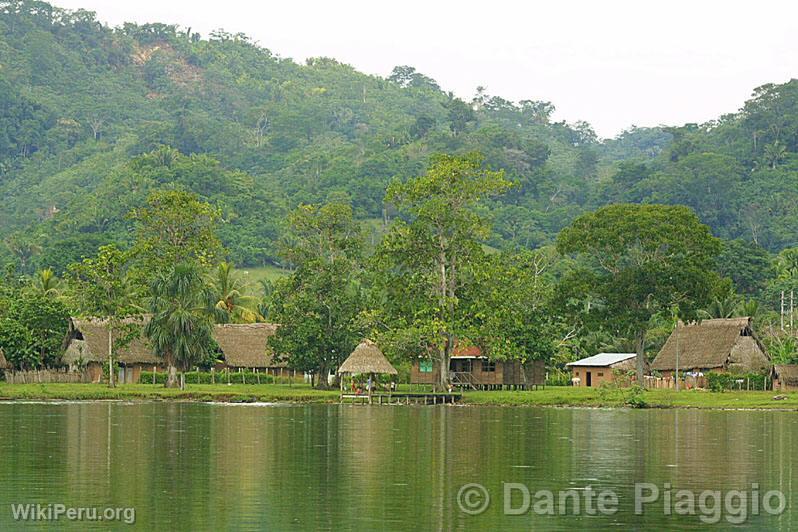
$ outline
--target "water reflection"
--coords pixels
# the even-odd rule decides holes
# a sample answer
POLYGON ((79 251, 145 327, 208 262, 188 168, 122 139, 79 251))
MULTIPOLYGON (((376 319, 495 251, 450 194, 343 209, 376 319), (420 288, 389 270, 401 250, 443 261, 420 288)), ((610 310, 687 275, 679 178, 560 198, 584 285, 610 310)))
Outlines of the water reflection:
MULTIPOLYGON (((10 503, 61 503, 70 506, 137 507, 137 523, 141 528, 181 530, 234 528, 305 529, 472 529, 483 528, 528 529, 619 528, 696 529, 704 527, 696 516, 665 516, 656 505, 638 517, 633 510, 633 486, 638 481, 693 490, 749 489, 752 484, 783 491, 790 498, 788 510, 780 517, 750 517, 745 525, 750 528, 793 529, 794 501, 792 483, 798 415, 785 412, 736 412, 685 410, 648 410, 540 409, 477 407, 253 406, 176 403, 133 403, 10 404, 0 404, 0 529, 12 526, 10 503), (620 495, 620 512, 611 516, 502 516, 502 485, 507 482, 525 484, 533 494, 537 489, 612 489, 620 495), (484 515, 472 516, 459 511, 455 499, 459 486, 473 481, 484 485, 494 500, 484 515)), ((71 527, 107 529, 109 524, 65 523, 71 527)))

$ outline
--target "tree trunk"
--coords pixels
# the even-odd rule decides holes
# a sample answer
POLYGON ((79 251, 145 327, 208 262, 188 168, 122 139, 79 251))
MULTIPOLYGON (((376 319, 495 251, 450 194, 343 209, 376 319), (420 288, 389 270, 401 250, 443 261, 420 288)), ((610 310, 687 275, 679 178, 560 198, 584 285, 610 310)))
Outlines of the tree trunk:
POLYGON ((329 373, 328 369, 325 365, 319 366, 318 378, 316 385, 316 389, 329 389, 328 380, 328 373, 329 373))
POLYGON ((184 390, 185 390, 185 374, 182 370, 180 373, 180 380, 179 387, 181 391, 184 390))
POLYGON ((168 374, 167 379, 165 383, 165 388, 174 388, 178 387, 177 374, 177 368, 173 365, 169 363, 168 370, 168 374))
POLYGON ((636 370, 637 374, 637 383, 639 386, 643 386, 646 359, 645 352, 645 342, 646 330, 640 330, 636 335, 636 352, 637 356, 636 358, 637 366, 636 370))

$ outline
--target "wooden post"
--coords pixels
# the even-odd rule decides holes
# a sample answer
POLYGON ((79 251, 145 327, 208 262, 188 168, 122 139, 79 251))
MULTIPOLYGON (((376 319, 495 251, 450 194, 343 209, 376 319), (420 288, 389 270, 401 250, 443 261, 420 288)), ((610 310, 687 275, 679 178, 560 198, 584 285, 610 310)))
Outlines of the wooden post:
POLYGON ((260 385, 260 378, 258 368, 255 368, 256 377, 257 381, 257 384, 260 385))
POLYGON ((211 376, 212 384, 215 384, 215 367, 212 367, 211 370, 211 376))
POLYGON ((372 404, 372 394, 373 378, 373 374, 368 374, 370 375, 369 379, 367 382, 368 394, 368 398, 369 404, 372 404))

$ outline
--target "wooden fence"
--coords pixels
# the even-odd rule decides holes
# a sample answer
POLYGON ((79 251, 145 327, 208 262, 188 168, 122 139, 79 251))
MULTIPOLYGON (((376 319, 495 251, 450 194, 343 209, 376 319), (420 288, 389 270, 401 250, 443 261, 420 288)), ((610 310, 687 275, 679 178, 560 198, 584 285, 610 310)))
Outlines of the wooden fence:
POLYGON ((69 371, 66 369, 61 370, 55 369, 46 369, 42 370, 31 370, 23 371, 5 370, 5 381, 12 384, 47 383, 87 383, 91 382, 91 377, 84 372, 69 371))

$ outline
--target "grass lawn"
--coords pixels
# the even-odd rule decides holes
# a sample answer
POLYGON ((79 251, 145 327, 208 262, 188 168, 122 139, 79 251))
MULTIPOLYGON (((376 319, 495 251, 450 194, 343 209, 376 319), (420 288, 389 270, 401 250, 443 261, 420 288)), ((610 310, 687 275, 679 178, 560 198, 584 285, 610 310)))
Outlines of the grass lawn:
MULTIPOLYGON (((783 409, 798 410, 798 393, 765 391, 740 391, 712 392, 699 390, 679 391, 658 389, 643 392, 639 399, 649 408, 704 408, 727 409, 783 409), (774 400, 774 396, 785 396, 784 400, 774 400)), ((465 392, 463 403, 474 404, 523 406, 572 406, 595 407, 617 407, 626 406, 632 395, 630 390, 577 387, 548 387, 544 389, 532 391, 479 391, 465 392)))
MULTIPOLYGON (((339 398, 339 390, 316 390, 305 384, 286 385, 280 384, 245 385, 207 384, 187 384, 186 390, 167 389, 159 385, 145 384, 121 385, 114 388, 96 384, 7 384, 0 381, 0 400, 181 400, 207 402, 285 402, 308 403, 337 403, 339 398)), ((531 391, 466 391, 461 403, 471 405, 522 406, 624 407, 635 397, 629 389, 613 389, 561 387, 548 387, 544 389, 531 391)), ((727 392, 652 390, 642 393, 637 399, 639 405, 650 408, 758 409, 775 409, 798 410, 798 393, 792 392, 733 391, 727 392), (787 397, 782 400, 773 400, 776 395, 787 397)), ((399 391, 406 391, 406 386, 401 385, 399 391)))
POLYGON ((12 384, 0 383, 0 400, 100 400, 104 399, 127 400, 182 400, 232 402, 338 402, 338 390, 325 391, 313 389, 306 384, 288 385, 262 384, 263 385, 225 384, 207 385, 187 384, 185 390, 167 389, 160 385, 144 384, 127 384, 111 388, 103 384, 12 384))

